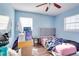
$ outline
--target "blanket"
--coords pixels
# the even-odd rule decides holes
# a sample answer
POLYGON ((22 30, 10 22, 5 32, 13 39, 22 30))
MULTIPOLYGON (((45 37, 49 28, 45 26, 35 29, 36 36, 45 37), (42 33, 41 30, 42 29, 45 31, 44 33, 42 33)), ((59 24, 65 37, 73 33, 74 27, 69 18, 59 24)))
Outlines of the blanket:
POLYGON ((45 45, 49 52, 50 51, 52 50, 55 51, 55 46, 59 45, 60 44, 64 43, 64 39, 62 38, 53 38, 52 40, 48 40, 45 45))

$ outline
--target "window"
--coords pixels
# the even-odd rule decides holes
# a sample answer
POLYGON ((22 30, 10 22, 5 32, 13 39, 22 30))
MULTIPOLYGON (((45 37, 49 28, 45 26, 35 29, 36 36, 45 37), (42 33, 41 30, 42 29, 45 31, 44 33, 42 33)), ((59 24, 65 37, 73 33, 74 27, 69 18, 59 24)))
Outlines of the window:
POLYGON ((75 16, 66 17, 64 20, 64 30, 69 31, 79 31, 79 15, 75 15, 75 16))
POLYGON ((22 28, 21 32, 22 30, 23 32, 23 28, 26 27, 31 27, 31 29, 33 29, 32 24, 33 20, 32 22, 32 18, 20 17, 20 25, 19 23, 21 29, 22 28))
POLYGON ((0 30, 6 30, 8 26, 9 21, 9 17, 8 16, 0 15, 0 30))

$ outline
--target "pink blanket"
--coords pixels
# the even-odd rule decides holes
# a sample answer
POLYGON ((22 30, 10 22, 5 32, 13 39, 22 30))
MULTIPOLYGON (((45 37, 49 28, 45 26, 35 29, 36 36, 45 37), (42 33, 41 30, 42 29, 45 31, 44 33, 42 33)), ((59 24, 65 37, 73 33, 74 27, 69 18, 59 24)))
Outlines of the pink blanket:
POLYGON ((75 51, 77 51, 75 46, 71 44, 67 43, 66 44, 64 43, 61 45, 57 45, 56 47, 56 51, 58 54, 59 55, 63 55, 64 56, 69 55, 75 53, 77 52, 75 51))

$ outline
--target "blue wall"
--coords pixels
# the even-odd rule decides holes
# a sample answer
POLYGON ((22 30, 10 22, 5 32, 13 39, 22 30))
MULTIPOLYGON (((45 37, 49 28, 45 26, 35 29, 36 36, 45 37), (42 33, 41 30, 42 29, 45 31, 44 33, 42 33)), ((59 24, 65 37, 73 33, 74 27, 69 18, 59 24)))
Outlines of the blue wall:
MULTIPOLYGON (((9 39, 9 43, 8 46, 11 47, 12 47, 12 45, 14 41, 14 14, 15 14, 14 10, 11 6, 10 4, 6 4, 0 3, 0 15, 5 15, 9 16, 11 21, 12 21, 11 32, 11 37, 10 38, 12 39, 9 39)), ((10 23, 10 25, 11 25, 11 24, 10 23)))
POLYGON ((67 39, 77 41, 79 42, 79 32, 68 32, 64 31, 64 19, 65 17, 74 15, 79 14, 79 6, 76 7, 63 13, 57 16, 56 16, 55 20, 56 18, 55 22, 56 32, 57 37, 61 37, 67 39))
MULTIPOLYGON (((17 24, 18 21, 20 16, 21 18, 22 16, 25 17, 29 17, 33 18, 33 29, 32 33, 33 37, 39 37, 40 31, 39 33, 40 28, 44 27, 47 28, 45 27, 49 28, 53 28, 54 26, 54 17, 50 16, 48 16, 40 14, 28 12, 18 11, 15 12, 15 19, 17 24)), ((17 31, 15 31, 16 33, 14 34, 17 34, 17 31)), ((16 25, 16 27, 17 27, 17 26, 16 25)))

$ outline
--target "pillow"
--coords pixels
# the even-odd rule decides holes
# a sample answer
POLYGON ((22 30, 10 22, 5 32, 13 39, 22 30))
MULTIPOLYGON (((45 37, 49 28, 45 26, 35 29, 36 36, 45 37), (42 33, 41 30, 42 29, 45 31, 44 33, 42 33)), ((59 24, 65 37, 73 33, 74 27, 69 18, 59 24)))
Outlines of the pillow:
POLYGON ((76 53, 76 47, 73 45, 68 43, 64 43, 61 45, 57 45, 56 48, 56 52, 60 55, 65 55, 63 56, 70 55, 76 53))
POLYGON ((41 43, 45 48, 45 44, 48 39, 43 37, 41 39, 41 43))

